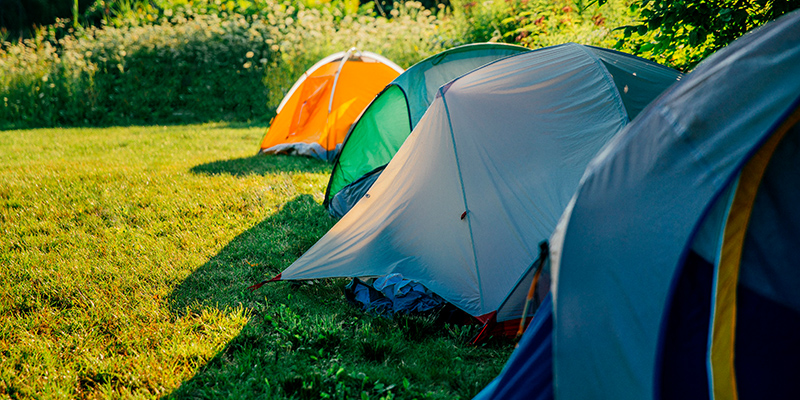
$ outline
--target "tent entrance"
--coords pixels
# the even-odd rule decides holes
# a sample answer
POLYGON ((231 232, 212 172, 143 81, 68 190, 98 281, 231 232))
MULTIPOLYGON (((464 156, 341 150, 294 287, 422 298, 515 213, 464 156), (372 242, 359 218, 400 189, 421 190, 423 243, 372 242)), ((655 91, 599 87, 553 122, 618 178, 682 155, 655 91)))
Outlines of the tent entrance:
POLYGON ((796 209, 800 196, 800 114, 798 108, 743 167, 739 175, 708 213, 693 242, 692 248, 680 273, 669 312, 662 351, 661 398, 771 398, 800 391, 800 342, 800 302, 796 295, 800 290, 800 270, 796 251, 800 246, 800 213, 796 209), (707 239, 713 230, 717 230, 715 242, 707 239), (711 242, 717 243, 713 254, 708 251, 711 242))

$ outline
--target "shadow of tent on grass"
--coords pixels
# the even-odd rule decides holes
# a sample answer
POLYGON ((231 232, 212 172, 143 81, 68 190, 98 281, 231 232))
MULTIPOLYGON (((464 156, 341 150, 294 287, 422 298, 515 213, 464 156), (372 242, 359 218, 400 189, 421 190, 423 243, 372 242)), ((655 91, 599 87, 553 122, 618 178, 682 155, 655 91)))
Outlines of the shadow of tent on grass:
POLYGON ((246 287, 272 277, 300 256, 324 234, 332 224, 332 220, 321 206, 308 194, 298 196, 284 204, 279 211, 238 236, 225 246, 219 253, 197 269, 172 292, 169 299, 173 313, 179 315, 186 312, 186 307, 194 307, 198 306, 222 308, 228 306, 232 307, 238 305, 241 301, 242 294, 249 294, 246 287))
POLYGON ((288 172, 330 173, 330 164, 312 158, 282 155, 256 155, 254 156, 215 161, 195 166, 190 169, 191 172, 196 174, 215 175, 226 174, 239 177, 245 177, 251 175, 265 175, 288 172))
MULTIPOLYGON (((235 238, 216 255, 186 278, 169 296, 168 301, 175 317, 180 318, 190 313, 198 315, 206 311, 226 313, 241 306, 252 316, 237 337, 232 340, 214 357, 198 369, 197 374, 164 398, 184 398, 253 397, 265 391, 264 376, 269 374, 260 369, 284 368, 269 362, 277 359, 280 344, 267 335, 269 325, 259 314, 269 308, 274 299, 285 301, 290 293, 299 293, 287 284, 267 285, 252 293, 246 288, 250 285, 271 278, 296 259, 332 226, 333 221, 311 195, 300 195, 289 201, 276 213, 235 238)), ((328 286, 329 296, 341 297, 340 293, 328 286)))

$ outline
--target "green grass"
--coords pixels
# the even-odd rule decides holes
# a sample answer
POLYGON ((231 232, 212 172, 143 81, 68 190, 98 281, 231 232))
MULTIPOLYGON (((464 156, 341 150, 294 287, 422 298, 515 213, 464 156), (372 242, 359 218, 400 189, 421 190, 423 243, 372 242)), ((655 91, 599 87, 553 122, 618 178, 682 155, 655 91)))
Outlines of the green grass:
POLYGON ((282 156, 254 157, 264 127, 207 124, 194 126, 19 130, 0 133, 0 398, 434 398, 439 399, 470 398, 498 373, 511 350, 507 342, 474 347, 465 344, 475 329, 442 324, 433 317, 398 317, 393 320, 367 315, 346 303, 342 294, 345 280, 326 280, 299 285, 283 282, 269 284, 251 293, 246 287, 281 272, 334 224, 320 204, 331 166, 306 158, 282 156))

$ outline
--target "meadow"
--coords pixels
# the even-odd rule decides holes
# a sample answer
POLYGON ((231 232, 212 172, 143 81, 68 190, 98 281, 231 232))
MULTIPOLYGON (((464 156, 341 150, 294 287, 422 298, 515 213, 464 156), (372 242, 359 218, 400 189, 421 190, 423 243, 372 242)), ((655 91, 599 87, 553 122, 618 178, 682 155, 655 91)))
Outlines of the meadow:
POLYGON ((223 2, 158 1, 164 9, 157 10, 143 2, 134 2, 98 27, 78 27, 62 20, 21 41, 0 41, 0 275, 4 278, 0 293, 0 398, 129 398, 470 399, 500 372, 514 345, 500 339, 478 347, 468 344, 478 327, 448 324, 444 315, 399 315, 391 319, 362 312, 344 300, 345 279, 268 284, 252 292, 246 288, 276 275, 302 254, 335 223, 320 206, 331 166, 317 160, 283 156, 255 156, 260 138, 284 93, 307 67, 328 54, 355 46, 380 53, 405 67, 451 46, 480 41, 504 41, 536 47, 568 41, 612 45, 611 29, 631 17, 620 0, 612 7, 571 8, 568 2, 452 2, 452 7, 425 8, 421 2, 399 2, 386 9, 346 1, 296 2, 279 0, 223 2), (548 15, 539 20, 529 9, 548 15))
POLYGON ((466 344, 477 328, 443 323, 437 315, 384 317, 367 314, 346 302, 342 292, 347 280, 323 280, 296 284, 277 281, 252 292, 247 287, 277 274, 310 247, 334 222, 320 205, 331 166, 318 160, 287 156, 254 156, 265 127, 245 124, 211 123, 194 125, 18 130, 0 132, 0 343, 0 398, 129 398, 470 399, 500 371, 514 345, 500 340, 480 346, 466 344))
POLYGON ((689 14, 701 21, 690 24, 654 5, 692 6, 693 2, 618 0, 398 1, 308 0, 126 0, 95 3, 74 21, 61 19, 17 37, 0 27, 0 375, 0 399, 188 398, 331 399, 470 399, 497 375, 513 349, 513 342, 496 339, 478 347, 468 344, 478 327, 446 323, 446 313, 387 317, 368 314, 345 302, 346 279, 270 283, 252 292, 246 288, 274 276, 293 262, 334 224, 321 204, 331 165, 317 160, 286 156, 255 156, 259 141, 285 92, 306 69, 322 57, 354 46, 384 55, 404 68, 450 47, 477 42, 506 42, 537 48, 571 41, 626 51, 686 71, 720 44, 704 22, 748 29, 755 23, 740 23, 727 8, 689 14))

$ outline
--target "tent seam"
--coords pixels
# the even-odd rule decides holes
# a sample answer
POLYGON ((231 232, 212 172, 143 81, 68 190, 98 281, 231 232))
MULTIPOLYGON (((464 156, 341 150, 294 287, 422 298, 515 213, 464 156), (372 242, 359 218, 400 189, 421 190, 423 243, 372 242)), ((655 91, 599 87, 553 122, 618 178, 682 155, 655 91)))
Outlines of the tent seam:
POLYGON ((351 126, 342 142, 340 150, 335 157, 332 164, 333 165, 326 189, 325 196, 323 200, 323 206, 327 207, 330 201, 330 188, 336 174, 340 168, 339 165, 339 159, 344 152, 346 146, 349 141, 352 134, 360 122, 362 116, 366 114, 376 100, 393 85, 395 85, 393 80, 383 88, 373 99, 362 112, 356 120, 351 126))
POLYGON ((626 122, 630 122, 631 118, 626 109, 622 97, 617 88, 613 75, 609 72, 601 58, 595 53, 586 47, 588 46, 578 45, 600 68, 604 73, 605 82, 611 87, 617 101, 617 109, 626 120, 626 122))
POLYGON ((301 75, 301 76, 290 89, 283 98, 276 110, 276 114, 280 112, 288 100, 305 80, 309 76, 317 70, 323 66, 329 63, 339 60, 339 57, 344 55, 346 52, 338 52, 324 58, 313 65, 301 75))
POLYGON ((460 184, 462 191, 462 195, 469 232, 470 239, 470 243, 472 250, 478 286, 480 302, 480 312, 482 313, 484 309, 484 301, 483 290, 475 245, 474 237, 471 223, 471 219, 469 216, 469 210, 463 177, 460 166, 455 138, 448 106, 445 97, 445 90, 442 89, 446 86, 449 88, 449 84, 439 88, 439 93, 440 93, 447 117, 448 125, 453 146, 453 150, 460 184))

